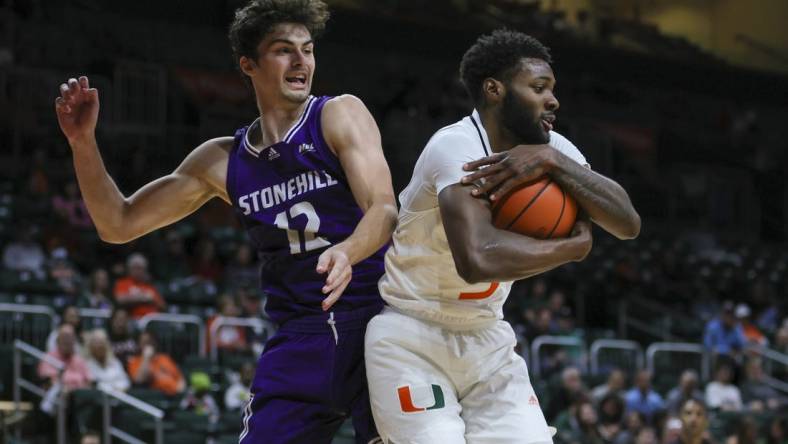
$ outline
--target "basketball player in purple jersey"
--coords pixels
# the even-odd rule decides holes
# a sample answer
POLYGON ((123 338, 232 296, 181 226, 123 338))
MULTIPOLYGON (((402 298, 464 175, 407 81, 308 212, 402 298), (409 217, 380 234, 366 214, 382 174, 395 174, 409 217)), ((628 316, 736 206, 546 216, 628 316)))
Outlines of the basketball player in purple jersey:
POLYGON ((90 87, 86 76, 62 84, 55 106, 59 123, 71 146, 80 189, 102 240, 122 244, 182 219, 216 196, 233 205, 262 261, 262 288, 269 295, 266 310, 280 328, 262 353, 251 389, 252 397, 244 412, 240 443, 329 443, 344 419, 352 415, 358 444, 376 441, 377 433, 370 413, 363 358, 363 345, 366 322, 383 308, 376 284, 383 271, 383 251, 396 223, 396 208, 389 170, 383 156, 378 126, 362 102, 353 96, 316 97, 309 94, 315 66, 313 40, 323 29, 328 16, 327 6, 320 0, 254 0, 236 12, 229 34, 236 60, 255 91, 260 116, 233 136, 209 140, 192 151, 173 173, 149 183, 127 198, 119 191, 103 164, 94 134, 99 110, 98 90, 90 87))

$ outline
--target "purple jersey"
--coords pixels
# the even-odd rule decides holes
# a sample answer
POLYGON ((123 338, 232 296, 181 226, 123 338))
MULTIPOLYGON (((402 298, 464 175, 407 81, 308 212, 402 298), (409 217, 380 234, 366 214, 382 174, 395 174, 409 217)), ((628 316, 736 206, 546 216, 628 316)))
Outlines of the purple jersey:
MULTIPOLYGON (((247 132, 260 132, 259 119, 236 132, 234 145, 229 158, 227 176, 227 192, 262 262, 261 272, 262 288, 268 295, 266 310, 274 321, 281 323, 293 318, 322 312, 321 303, 326 296, 321 292, 326 276, 316 273, 317 258, 325 249, 346 239, 354 230, 363 215, 353 196, 340 162, 324 140, 321 125, 321 114, 324 104, 332 98, 310 96, 302 115, 281 142, 268 146, 258 153, 251 146, 247 132)), ((376 285, 383 272, 384 248, 354 266, 352 280, 334 307, 335 312, 382 304, 376 285)))

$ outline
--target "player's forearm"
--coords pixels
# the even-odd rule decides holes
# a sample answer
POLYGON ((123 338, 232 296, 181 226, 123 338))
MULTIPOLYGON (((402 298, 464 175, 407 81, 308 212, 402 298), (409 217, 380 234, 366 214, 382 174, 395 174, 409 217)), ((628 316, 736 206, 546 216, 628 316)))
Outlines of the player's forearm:
POLYGON ((72 148, 74 165, 77 178, 83 198, 100 237, 105 241, 115 243, 119 242, 123 239, 119 234, 124 224, 123 217, 125 198, 107 171, 100 155, 95 137, 90 139, 69 142, 72 148))
POLYGON ((607 231, 620 239, 631 239, 637 237, 640 231, 641 221, 626 192, 621 186, 614 181, 578 164, 570 159, 566 158, 558 162, 558 167, 551 171, 550 175, 566 192, 574 197, 578 204, 591 218, 595 222, 607 231))
POLYGON ((396 205, 392 202, 387 201, 373 204, 365 213, 352 234, 337 246, 344 250, 351 264, 354 265, 370 256, 389 241, 396 226, 397 218, 397 212, 396 205))
POLYGON ((468 256, 464 261, 458 261, 455 255, 458 272, 464 280, 470 283, 497 281, 510 281, 522 279, 544 272, 567 263, 584 259, 590 250, 591 242, 582 242, 575 238, 548 240, 539 240, 503 230, 494 229, 488 236, 480 236, 476 242, 469 236, 468 256))

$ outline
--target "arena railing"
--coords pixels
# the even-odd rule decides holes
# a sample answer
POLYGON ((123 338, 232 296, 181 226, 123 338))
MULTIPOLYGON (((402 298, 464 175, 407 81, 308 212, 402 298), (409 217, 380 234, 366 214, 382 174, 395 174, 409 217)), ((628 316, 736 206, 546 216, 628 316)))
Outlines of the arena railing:
POLYGON ((7 303, 0 303, 0 313, 6 313, 37 316, 49 317, 49 328, 45 331, 37 332, 32 325, 27 328, 23 322, 18 322, 14 320, 10 322, 2 322, 0 329, 0 342, 8 343, 16 339, 20 339, 32 344, 45 346, 47 338, 51 331, 56 328, 56 314, 52 308, 44 305, 34 305, 7 303))
POLYGON ((275 325, 269 321, 258 318, 250 318, 230 317, 218 316, 213 322, 209 330, 209 356, 212 361, 218 360, 218 334, 219 329, 225 326, 242 327, 247 327, 252 328, 258 335, 264 331, 267 335, 266 341, 277 331, 275 325))
MULTIPOLYGON (((109 327, 108 322, 111 317, 112 310, 107 308, 100 309, 92 308, 79 308, 78 311, 80 317, 84 322, 84 319, 91 319, 95 320, 90 324, 94 328, 98 328, 98 324, 96 320, 100 320, 103 327, 108 329, 109 327)), ((83 326, 85 325, 83 321, 83 326)))
MULTIPOLYGON (((56 368, 61 375, 65 367, 63 362, 53 357, 25 342, 18 339, 14 341, 13 375, 13 395, 15 410, 15 415, 20 415, 21 395, 21 390, 24 389, 43 399, 46 395, 47 391, 38 386, 32 382, 22 377, 22 353, 31 356, 41 361, 45 361, 49 364, 56 368)), ((64 390, 60 390, 56 403, 57 408, 56 419, 57 444, 66 444, 66 417, 65 413, 66 405, 65 398, 66 394, 64 390)), ((15 433, 16 441, 21 443, 21 429, 17 427, 15 433)))
MULTIPOLYGON (((590 350, 590 368, 591 374, 595 375, 599 374, 600 368, 600 360, 599 355, 602 350, 621 350, 634 353, 634 360, 637 371, 644 367, 644 354, 641 345, 635 341, 615 339, 598 339, 592 343, 590 350)), ((624 367, 618 362, 616 367, 624 367)), ((623 370, 630 370, 627 367, 623 370)))
MULTIPOLYGON (((204 357, 206 353, 206 335, 204 322, 200 316, 184 314, 156 313, 151 313, 144 316, 137 321, 138 327, 143 330, 152 322, 164 323, 177 325, 188 324, 195 325, 198 331, 197 346, 198 347, 197 354, 204 357)), ((161 346, 163 344, 163 338, 159 338, 161 346)), ((167 350, 169 353, 173 350, 167 350)), ((194 352, 194 350, 189 351, 194 352)))
POLYGON ((788 355, 779 352, 775 350, 759 346, 753 346, 748 348, 748 352, 752 353, 760 358, 764 361, 763 368, 765 374, 764 377, 764 381, 768 385, 777 390, 788 393, 788 383, 778 378, 773 377, 774 366, 782 366, 784 371, 788 371, 788 355))
MULTIPOLYGON (((655 358, 657 354, 663 353, 684 354, 682 355, 693 354, 697 354, 699 358, 699 369, 701 377, 703 381, 708 381, 710 374, 710 368, 709 357, 705 349, 702 345, 695 343, 671 342, 657 342, 649 345, 646 350, 646 367, 653 375, 655 371, 655 358)), ((679 366, 683 368, 689 368, 689 366, 679 366)))
POLYGON ((618 337, 631 337, 629 329, 636 330, 655 339, 667 342, 672 341, 681 341, 686 339, 672 333, 674 325, 687 325, 698 320, 656 302, 640 297, 628 297, 622 299, 618 305, 618 337))
POLYGON ((539 376, 542 371, 542 358, 539 352, 545 346, 560 346, 566 348, 575 348, 580 350, 580 355, 579 359, 574 359, 574 364, 578 366, 584 373, 587 373, 587 349, 584 341, 578 338, 570 336, 552 336, 546 335, 536 337, 531 345, 531 358, 532 366, 530 370, 534 375, 539 376))
POLYGON ((116 437, 127 443, 134 444, 145 444, 145 442, 124 431, 112 426, 111 419, 111 400, 117 401, 149 415, 154 418, 154 424, 155 444, 163 444, 163 425, 164 411, 153 406, 139 399, 107 387, 100 388, 102 395, 102 404, 103 438, 102 442, 107 443, 111 443, 112 437, 116 437))

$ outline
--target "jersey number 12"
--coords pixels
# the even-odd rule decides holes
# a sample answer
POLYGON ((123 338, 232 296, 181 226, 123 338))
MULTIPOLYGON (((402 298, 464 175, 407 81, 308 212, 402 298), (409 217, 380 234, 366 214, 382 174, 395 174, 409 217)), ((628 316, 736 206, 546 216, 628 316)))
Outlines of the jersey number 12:
POLYGON ((302 253, 331 245, 331 243, 325 239, 316 235, 320 226, 320 221, 319 217, 311 203, 304 201, 296 204, 289 208, 288 212, 285 211, 278 213, 274 222, 277 227, 286 230, 290 246, 290 250, 291 254, 302 253), (307 220, 304 230, 295 230, 290 228, 290 220, 303 215, 307 220))

